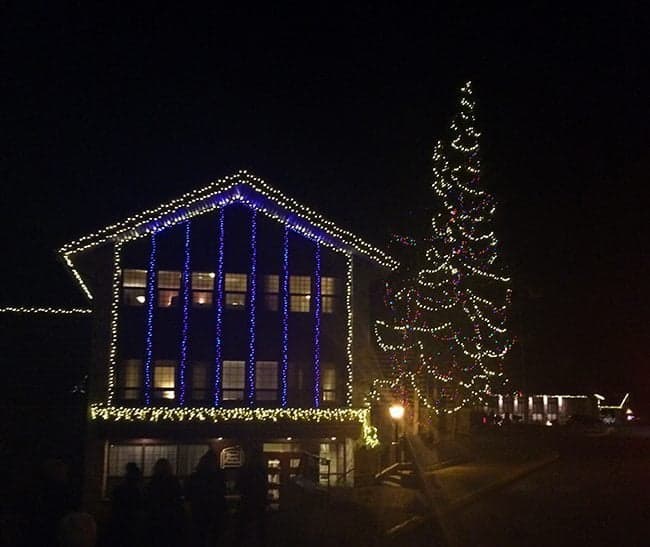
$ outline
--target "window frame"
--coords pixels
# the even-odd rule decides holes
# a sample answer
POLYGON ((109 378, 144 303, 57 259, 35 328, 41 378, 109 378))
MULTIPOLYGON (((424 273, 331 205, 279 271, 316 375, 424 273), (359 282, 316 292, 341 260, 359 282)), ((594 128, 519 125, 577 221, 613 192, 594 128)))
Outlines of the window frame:
POLYGON ((214 284, 215 276, 214 272, 191 271, 191 304, 193 309, 203 309, 212 308, 214 300, 213 296, 214 292, 214 284), (199 298, 204 298, 205 302, 201 303, 199 298))
POLYGON ((126 401, 137 401, 142 398, 143 380, 143 359, 131 358, 121 360, 118 376, 119 388, 119 394, 120 398, 126 401), (134 367, 137 372, 137 380, 134 384, 129 382, 132 377, 128 369, 132 372, 134 367))
POLYGON ((224 275, 223 285, 224 289, 224 308, 234 310, 245 310, 248 304, 249 275, 247 273, 231 272, 226 272, 224 275), (230 280, 231 284, 235 281, 234 276, 236 276, 241 280, 242 276, 244 280, 244 290, 228 287, 230 280), (240 304, 236 304, 232 301, 232 297, 243 297, 243 302, 240 304))
POLYGON ((258 360, 260 361, 256 361, 255 376, 255 398, 256 402, 270 404, 278 401, 279 379, 279 372, 278 361, 258 360), (260 381, 261 377, 267 379, 272 378, 273 380, 274 387, 260 387, 260 381), (274 374, 264 375, 261 370, 266 367, 274 367, 274 374), (270 397, 260 397, 260 395, 273 395, 270 397))
POLYGON ((182 281, 182 272, 174 270, 158 270, 156 278, 157 303, 157 307, 162 308, 174 308, 179 306, 180 302, 180 293, 182 281), (169 296, 168 304, 163 304, 167 299, 163 300, 163 296, 169 296), (168 277, 172 280, 167 281, 168 277))
POLYGON ((337 379, 337 367, 331 363, 326 363, 321 370, 321 401, 326 404, 336 404, 338 398, 337 379), (333 382, 332 385, 334 387, 325 388, 325 380, 328 373, 332 375, 333 382), (330 398, 326 398, 326 395, 330 395, 330 398))
POLYGON ((328 276, 321 276, 321 314, 335 314, 338 308, 339 292, 339 278, 328 276))
POLYGON ((312 279, 311 275, 289 275, 289 311, 295 313, 308 313, 311 311, 312 291, 312 279), (305 287, 306 280, 308 280, 308 292, 305 287))
POLYGON ((275 312, 279 311, 280 307, 280 274, 265 274, 263 277, 263 288, 264 308, 266 311, 275 312))
POLYGON ((165 401, 170 402, 177 400, 176 393, 177 388, 176 375, 178 365, 177 361, 162 359, 158 359, 153 362, 152 373, 152 395, 154 399, 163 402, 165 401), (160 387, 156 385, 158 380, 157 373, 162 369, 172 369, 173 387, 166 386, 164 387, 160 387), (165 396, 166 393, 171 393, 172 396, 165 396))
POLYGON ((147 282, 148 272, 146 269, 132 268, 126 268, 121 270, 121 303, 126 306, 133 307, 142 307, 146 304, 147 292, 147 282), (135 274, 137 271, 138 275, 134 278, 142 277, 144 279, 138 280, 133 280, 127 279, 130 274, 135 274), (138 301, 139 297, 143 301, 138 301))
POLYGON ((222 382, 221 391, 222 401, 225 403, 231 403, 242 402, 244 401, 246 385, 246 361, 242 360, 223 360, 222 365, 222 382), (233 386, 227 385, 230 379, 229 368, 236 364, 239 369, 241 366, 241 383, 241 388, 239 385, 233 386), (233 394, 233 393, 240 394, 240 396, 233 397, 227 396, 233 394))

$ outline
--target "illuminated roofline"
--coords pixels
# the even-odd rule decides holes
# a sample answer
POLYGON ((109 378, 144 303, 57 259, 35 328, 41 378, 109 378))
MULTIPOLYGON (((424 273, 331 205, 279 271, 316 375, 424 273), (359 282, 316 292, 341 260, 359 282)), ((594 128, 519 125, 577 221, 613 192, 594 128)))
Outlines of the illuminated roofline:
POLYGON ((293 230, 304 233, 328 246, 358 253, 391 270, 396 270, 399 262, 380 249, 370 244, 307 207, 288 197, 259 178, 242 170, 233 175, 222 178, 204 187, 187 193, 176 199, 128 218, 70 242, 59 249, 60 255, 88 298, 92 300, 92 294, 74 265, 72 257, 76 254, 107 242, 124 242, 151 234, 189 219, 235 202, 240 202, 284 223, 293 230))
POLYGON ((625 394, 619 405, 601 405, 600 402, 600 398, 599 401, 599 408, 603 409, 614 410, 622 410, 622 409, 629 397, 629 392, 625 394))
POLYGON ((93 310, 86 308, 63 308, 39 307, 5 306, 7 307, 0 307, 0 313, 32 314, 57 315, 85 315, 90 314, 93 310))
POLYGON ((180 407, 122 407, 95 403, 89 406, 89 418, 94 421, 149 422, 206 422, 211 423, 236 421, 251 422, 278 422, 282 421, 293 422, 322 423, 357 423, 361 425, 362 440, 367 447, 374 447, 379 445, 376 428, 370 424, 370 408, 333 408, 329 409, 299 408, 250 408, 180 407))
POLYGON ((493 394, 492 397, 503 397, 507 396, 514 397, 524 397, 522 398, 535 397, 564 398, 588 399, 591 395, 573 395, 551 394, 524 394, 520 396, 516 393, 507 393, 505 394, 493 394))

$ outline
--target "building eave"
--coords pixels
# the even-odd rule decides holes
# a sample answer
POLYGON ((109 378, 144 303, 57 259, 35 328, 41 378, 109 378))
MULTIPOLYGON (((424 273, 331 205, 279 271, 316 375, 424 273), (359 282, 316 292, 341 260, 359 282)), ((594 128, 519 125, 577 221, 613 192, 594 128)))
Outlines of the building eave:
POLYGON ((396 270, 399 262, 380 249, 368 243, 354 234, 340 227, 308 207, 288 197, 259 178, 245 171, 240 171, 232 175, 225 177, 159 206, 145 211, 70 242, 59 249, 60 256, 88 298, 92 300, 92 294, 74 265, 73 259, 75 255, 100 245, 111 242, 124 242, 146 236, 221 207, 238 202, 255 209, 284 224, 293 230, 336 249, 361 255, 389 270, 396 270))

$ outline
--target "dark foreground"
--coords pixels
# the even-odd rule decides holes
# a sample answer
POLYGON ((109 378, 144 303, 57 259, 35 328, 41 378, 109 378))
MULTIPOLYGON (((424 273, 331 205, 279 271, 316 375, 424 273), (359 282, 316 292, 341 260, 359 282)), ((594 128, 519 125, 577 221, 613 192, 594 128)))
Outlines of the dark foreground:
POLYGON ((555 463, 523 479, 468 506, 450 521, 450 527, 459 545, 486 546, 543 546, 582 545, 591 547, 620 545, 633 546, 650 545, 650 438, 601 437, 597 438, 569 439, 559 443, 560 459, 555 463))
MULTIPOLYGON (((378 485, 351 489, 333 489, 328 495, 300 495, 282 511, 268 515, 265 538, 260 542, 254 525, 245 527, 244 537, 238 539, 236 514, 226 522, 218 545, 337 546, 479 547, 578 546, 650 546, 650 429, 637 428, 597 437, 571 436, 553 428, 486 430, 460 442, 467 458, 453 465, 427 473, 428 480, 435 486, 436 510, 442 526, 433 526, 428 512, 419 500, 415 490, 378 485), (411 526, 398 526, 415 516, 421 518, 411 526), (385 535, 391 528, 397 532, 385 535)), ((106 545, 102 540, 103 515, 94 514, 100 533, 98 545, 106 545)))
POLYGON ((650 545, 650 429, 639 428, 596 437, 566 435, 562 431, 545 429, 538 430, 492 431, 467 441, 464 447, 474 452, 469 462, 429 475, 438 482, 439 509, 446 537, 437 535, 428 521, 389 537, 383 533, 396 523, 414 514, 424 514, 415 497, 402 489, 381 487, 357 489, 353 500, 334 497, 327 503, 311 511, 305 506, 272 518, 276 523, 270 527, 269 543, 276 545, 342 545, 479 547, 578 546, 592 547, 622 545, 627 547, 650 545), (537 470, 517 475, 512 470, 534 468, 534 462, 547 462, 553 454, 558 457, 537 470))

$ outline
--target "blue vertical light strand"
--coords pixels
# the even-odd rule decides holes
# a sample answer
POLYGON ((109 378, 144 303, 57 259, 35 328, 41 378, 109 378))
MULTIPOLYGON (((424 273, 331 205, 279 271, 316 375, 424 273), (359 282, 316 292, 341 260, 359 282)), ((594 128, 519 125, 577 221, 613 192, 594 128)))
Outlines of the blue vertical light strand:
POLYGON ((314 387, 314 407, 319 409, 321 397, 321 382, 320 359, 320 330, 321 308, 321 265, 320 242, 316 240, 315 257, 314 284, 315 295, 313 300, 314 304, 314 342, 313 349, 314 353, 313 357, 314 387))
POLYGON ((288 405, 288 342, 289 327, 288 325, 289 319, 289 229, 285 224, 283 244, 283 264, 281 284, 282 328, 281 383, 281 407, 285 409, 288 405))
POLYGON ((215 307, 215 346, 214 377, 214 407, 220 406, 221 402, 222 368, 222 335, 223 313, 224 262, 224 223, 225 209, 221 208, 218 213, 218 233, 216 273, 214 283, 215 307))
POLYGON ((250 258, 250 280, 249 303, 249 354, 247 376, 247 388, 246 392, 247 402, 249 406, 254 406, 255 400, 255 389, 256 341, 255 337, 256 331, 256 291, 257 249, 257 211, 254 209, 251 216, 250 258))
POLYGON ((182 278, 182 324, 180 350, 179 373, 179 405, 184 407, 186 399, 186 374, 188 355, 189 323, 190 295, 191 276, 190 267, 191 223, 189 220, 185 222, 184 255, 182 278))
POLYGON ((157 268, 157 238, 155 232, 151 236, 151 243, 147 275, 146 320, 145 349, 144 370, 145 390, 144 397, 146 406, 151 406, 152 382, 153 346, 153 333, 154 313, 156 306, 156 290, 157 268))

